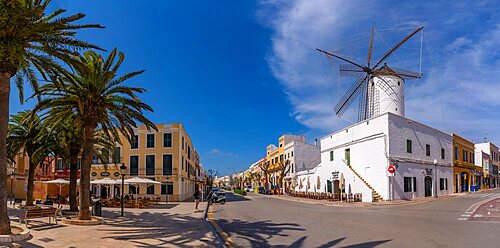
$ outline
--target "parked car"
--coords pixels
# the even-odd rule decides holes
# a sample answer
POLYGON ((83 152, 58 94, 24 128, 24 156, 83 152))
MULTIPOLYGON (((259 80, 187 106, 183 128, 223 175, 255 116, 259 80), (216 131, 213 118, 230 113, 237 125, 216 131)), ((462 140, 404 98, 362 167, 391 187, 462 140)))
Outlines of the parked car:
POLYGON ((253 191, 253 187, 249 185, 245 187, 245 191, 248 192, 252 192, 253 191))

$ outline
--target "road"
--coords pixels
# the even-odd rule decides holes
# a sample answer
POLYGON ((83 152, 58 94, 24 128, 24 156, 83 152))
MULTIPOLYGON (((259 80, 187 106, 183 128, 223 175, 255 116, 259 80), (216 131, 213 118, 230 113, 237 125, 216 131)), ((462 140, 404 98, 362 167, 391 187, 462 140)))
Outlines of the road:
POLYGON ((482 213, 488 211, 496 213, 500 208, 500 204, 493 200, 500 197, 500 189, 492 191, 478 192, 470 194, 437 199, 427 202, 413 203, 400 205, 357 207, 339 207, 318 205, 292 201, 251 193, 246 197, 237 196, 231 193, 225 193, 229 201, 224 205, 214 205, 213 210, 213 217, 215 222, 230 238, 238 247, 426 247, 500 247, 500 218, 491 218, 487 220, 482 218, 475 218, 473 211, 477 205, 477 211, 482 213), (489 201, 489 203, 480 206, 475 203, 481 203, 489 201), (496 206, 498 210, 490 210, 496 206))

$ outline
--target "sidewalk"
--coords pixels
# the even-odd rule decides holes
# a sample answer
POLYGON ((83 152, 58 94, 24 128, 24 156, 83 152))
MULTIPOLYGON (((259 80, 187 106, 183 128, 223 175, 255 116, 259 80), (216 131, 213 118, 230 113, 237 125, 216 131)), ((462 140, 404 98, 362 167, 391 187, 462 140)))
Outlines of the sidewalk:
MULTIPOLYGON (((33 239, 20 243, 23 247, 118 247, 122 248, 129 247, 215 247, 214 240, 214 235, 203 220, 204 211, 194 212, 194 202, 173 202, 168 204, 162 204, 143 209, 125 209, 124 217, 120 217, 120 208, 103 208, 103 215, 106 224, 95 226, 80 226, 56 224, 48 224, 48 218, 43 218, 32 220, 29 226, 33 239)), ((9 209, 9 214, 13 222, 18 221, 17 216, 24 212, 24 210, 14 209, 9 209)), ((201 202, 199 207, 204 210, 207 202, 201 202)))
POLYGON ((336 201, 318 200, 314 199, 306 198, 293 197, 288 195, 263 195, 266 197, 270 197, 285 200, 305 203, 309 204, 313 204, 326 206, 343 207, 358 207, 381 206, 392 206, 408 204, 414 204, 427 202, 432 201, 438 199, 443 199, 453 197, 458 195, 447 195, 439 196, 439 198, 428 197, 426 198, 423 197, 412 200, 402 200, 390 201, 368 202, 344 202, 336 201))

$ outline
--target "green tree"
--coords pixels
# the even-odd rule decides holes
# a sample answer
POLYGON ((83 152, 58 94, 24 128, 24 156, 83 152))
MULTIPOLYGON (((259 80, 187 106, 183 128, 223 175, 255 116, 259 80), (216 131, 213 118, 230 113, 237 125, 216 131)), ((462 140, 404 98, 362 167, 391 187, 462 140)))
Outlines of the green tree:
POLYGON ((29 206, 33 206, 33 196, 35 172, 38 165, 47 157, 48 153, 49 137, 48 139, 49 132, 44 127, 38 115, 30 111, 23 111, 11 116, 8 132, 7 143, 12 153, 26 155, 29 157, 29 166, 27 190, 26 205, 29 206))
POLYGON ((83 131, 83 142, 80 184, 80 219, 87 220, 91 218, 89 209, 90 187, 90 170, 94 153, 93 146, 95 142, 94 132, 98 129, 114 142, 120 142, 119 133, 126 135, 130 143, 134 133, 133 129, 137 126, 137 122, 144 123, 148 129, 157 129, 155 125, 144 116, 144 111, 153 111, 151 107, 140 100, 136 94, 146 91, 142 88, 132 87, 121 85, 124 81, 142 73, 143 71, 132 72, 118 77, 117 72, 125 56, 115 48, 106 59, 93 51, 89 51, 78 57, 79 65, 74 66, 74 74, 65 70, 60 78, 56 81, 40 87, 40 94, 44 97, 34 109, 47 110, 46 115, 52 115, 63 116, 75 114, 78 125, 83 131), (118 52, 118 59, 115 58, 118 52))
POLYGON ((19 97, 23 103, 23 87, 26 80, 33 88, 36 93, 39 84, 36 75, 36 71, 46 81, 49 75, 57 72, 60 68, 58 61, 63 61, 73 64, 72 55, 79 50, 99 47, 74 38, 78 29, 93 28, 102 28, 98 25, 92 25, 72 24, 76 21, 82 19, 85 15, 80 13, 73 15, 61 17, 65 10, 59 9, 49 14, 45 13, 50 0, 1 0, 0 5, 0 234, 10 234, 10 222, 7 211, 7 153, 6 142, 9 114, 9 99, 12 79, 19 90, 19 97))

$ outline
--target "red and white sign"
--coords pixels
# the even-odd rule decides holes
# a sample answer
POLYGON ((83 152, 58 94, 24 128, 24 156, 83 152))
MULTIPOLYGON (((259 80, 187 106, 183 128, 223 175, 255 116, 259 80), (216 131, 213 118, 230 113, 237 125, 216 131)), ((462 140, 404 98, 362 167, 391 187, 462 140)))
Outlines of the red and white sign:
POLYGON ((392 174, 393 173, 395 172, 395 167, 393 165, 389 165, 391 166, 388 166, 387 171, 392 174))

